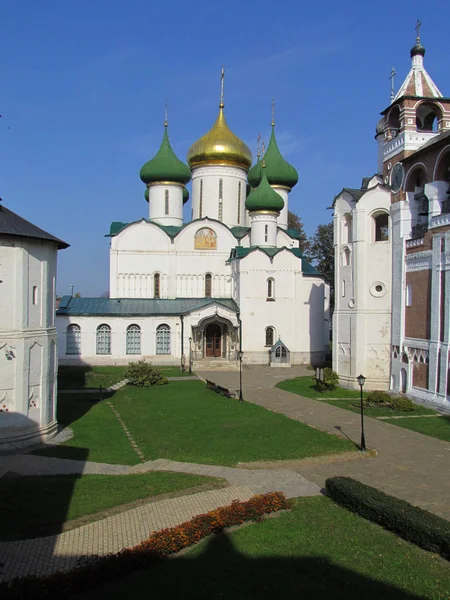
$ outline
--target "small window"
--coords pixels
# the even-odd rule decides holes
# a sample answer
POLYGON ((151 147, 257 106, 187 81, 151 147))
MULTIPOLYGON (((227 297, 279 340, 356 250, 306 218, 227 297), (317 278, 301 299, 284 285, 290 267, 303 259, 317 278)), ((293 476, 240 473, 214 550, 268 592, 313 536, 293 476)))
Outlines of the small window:
POLYGON ((274 280, 273 278, 269 278, 267 281, 267 299, 269 300, 273 300, 275 299, 274 292, 274 280))
POLYGON ((96 353, 99 355, 107 355, 111 354, 111 330, 110 326, 106 324, 102 324, 97 328, 96 337, 96 353))
POLYGON ((33 305, 37 305, 38 301, 38 290, 37 286, 33 286, 32 291, 32 303, 33 305))
POLYGON ((345 247, 342 256, 342 265, 345 266, 350 266, 351 264, 351 256, 350 249, 345 247))
POLYGON ((265 346, 273 347, 274 343, 274 328, 272 327, 267 327, 265 331, 265 346))
POLYGON ((165 215, 169 215, 169 191, 167 188, 165 191, 165 215))
POLYGON ((345 282, 346 284, 345 280, 342 280, 342 288, 341 286, 342 293, 342 297, 345 297, 346 293, 346 287, 345 282))
POLYGON ((126 354, 133 355, 141 355, 141 328, 137 325, 133 324, 133 325, 128 326, 126 333, 126 354))
POLYGON ((160 298, 160 274, 158 273, 157 272, 154 276, 154 298, 160 298))
POLYGON ((406 286, 406 299, 405 297, 406 302, 406 306, 412 306, 412 284, 410 283, 409 282, 406 286))
POLYGON ((265 242, 268 242, 268 226, 266 223, 265 228, 265 242))
POLYGON ((81 355, 81 327, 76 324, 72 324, 67 327, 66 353, 66 354, 71 355, 81 355))
POLYGON ((219 181, 219 191, 218 212, 218 220, 221 221, 223 220, 223 181, 221 178, 219 181))
POLYGON ((237 219, 237 223, 240 224, 240 220, 241 204, 241 187, 242 189, 241 181, 239 181, 238 184, 238 206, 237 219))
POLYGON ((203 181, 201 178, 200 183, 199 204, 199 218, 202 218, 203 199, 203 181))
POLYGON ((210 298, 211 298, 212 294, 212 275, 210 274, 206 274, 205 277, 205 297, 210 298))
POLYGON ((352 217, 350 214, 346 214, 343 218, 342 227, 342 243, 344 244, 351 243, 352 241, 352 217))
POLYGON ((170 343, 170 328, 167 324, 163 324, 157 327, 156 336, 156 354, 171 354, 170 343))
POLYGON ((387 213, 382 213, 375 217, 374 216, 375 232, 375 242, 383 242, 389 240, 389 218, 387 213))

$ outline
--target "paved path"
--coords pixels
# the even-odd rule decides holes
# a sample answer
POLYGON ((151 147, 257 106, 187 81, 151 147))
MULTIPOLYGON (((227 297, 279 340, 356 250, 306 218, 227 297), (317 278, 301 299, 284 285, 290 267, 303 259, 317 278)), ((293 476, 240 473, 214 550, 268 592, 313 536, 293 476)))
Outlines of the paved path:
POLYGON ((16 542, 0 542, 0 581, 32 574, 44 575, 59 570, 68 570, 76 565, 76 561, 83 556, 102 555, 135 545, 149 537, 149 533, 190 520, 194 516, 229 504, 235 499, 246 500, 254 495, 271 491, 282 491, 289 497, 320 495, 320 488, 315 484, 309 482, 300 474, 288 469, 260 469, 256 470, 185 463, 161 459, 133 466, 112 465, 22 454, 0 457, 0 476, 12 473, 24 476, 32 475, 81 474, 104 474, 114 476, 153 471, 167 471, 196 474, 224 478, 229 482, 230 487, 148 503, 76 529, 56 535, 16 542))
MULTIPOLYGON (((450 442, 446 442, 375 419, 365 417, 366 444, 379 452, 377 457, 364 460, 327 464, 311 464, 295 470, 322 487, 327 477, 341 475, 352 477, 450 520, 450 442)), ((360 416, 355 413, 272 387, 278 381, 300 375, 313 374, 300 367, 289 369, 270 369, 262 367, 247 367, 243 374, 244 398, 261 406, 329 432, 349 438, 358 444, 360 440, 360 416)), ((225 387, 235 387, 235 374, 217 371, 208 373, 209 379, 225 387)))

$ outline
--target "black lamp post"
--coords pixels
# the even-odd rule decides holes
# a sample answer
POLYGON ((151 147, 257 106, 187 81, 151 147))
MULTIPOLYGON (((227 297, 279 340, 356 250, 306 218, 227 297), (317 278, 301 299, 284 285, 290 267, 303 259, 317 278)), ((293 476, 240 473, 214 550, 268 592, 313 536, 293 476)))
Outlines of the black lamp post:
POLYGON ((243 354, 244 354, 242 350, 241 349, 238 353, 239 360, 240 374, 240 379, 239 398, 239 402, 243 402, 243 397, 242 378, 242 364, 243 354))
POLYGON ((360 387, 360 398, 361 420, 361 440, 360 451, 366 451, 366 447, 364 429, 364 423, 363 400, 363 388, 366 379, 361 373, 357 378, 358 383, 360 387))
POLYGON ((189 340, 189 375, 193 374, 192 373, 192 337, 190 337, 189 340))

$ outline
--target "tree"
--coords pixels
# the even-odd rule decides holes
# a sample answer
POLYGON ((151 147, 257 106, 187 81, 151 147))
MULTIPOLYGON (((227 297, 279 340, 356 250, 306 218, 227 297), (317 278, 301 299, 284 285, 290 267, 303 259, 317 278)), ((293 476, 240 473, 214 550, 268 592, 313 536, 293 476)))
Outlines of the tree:
POLYGON ((333 229, 333 222, 325 225, 319 225, 315 233, 309 240, 309 256, 311 260, 315 265, 317 269, 327 280, 332 288, 334 285, 334 252, 333 229))
POLYGON ((290 211, 288 213, 288 228, 296 231, 299 235, 299 247, 302 252, 306 255, 309 249, 309 243, 308 238, 304 230, 304 226, 301 217, 290 211))

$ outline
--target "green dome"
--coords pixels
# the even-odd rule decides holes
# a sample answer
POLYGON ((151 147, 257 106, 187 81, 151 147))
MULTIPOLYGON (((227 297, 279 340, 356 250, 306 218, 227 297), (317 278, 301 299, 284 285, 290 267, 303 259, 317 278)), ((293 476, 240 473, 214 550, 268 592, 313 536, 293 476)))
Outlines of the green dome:
POLYGON ((417 39, 415 46, 414 45, 410 52, 410 57, 412 58, 417 55, 421 55, 423 58, 426 52, 424 46, 420 43, 420 39, 417 39))
MULTIPOLYGON (((265 154, 264 159, 266 167, 266 174, 268 182, 272 185, 277 185, 287 187, 291 189, 298 183, 298 172, 294 167, 283 158, 277 144, 275 136, 275 126, 272 124, 272 131, 270 141, 265 154)), ((261 180, 261 166, 259 161, 249 170, 248 180, 251 185, 255 188, 261 180)))
POLYGON ((183 204, 185 204, 189 199, 189 192, 185 186, 183 189, 182 195, 183 193, 183 204))
POLYGON ((246 208, 249 212, 265 210, 280 212, 284 206, 284 202, 282 198, 269 184, 266 174, 266 168, 262 167, 262 177, 258 187, 251 192, 248 196, 245 203, 246 208))
POLYGON ((152 159, 145 163, 140 172, 140 178, 146 184, 157 182, 171 182, 185 184, 189 182, 191 178, 191 172, 188 166, 178 159, 172 149, 168 138, 167 129, 167 125, 165 127, 163 139, 160 147, 157 153, 152 159))
POLYGON ((146 187, 144 195, 146 201, 149 202, 149 189, 146 187))
POLYGON ((254 189, 258 186, 260 182, 262 177, 260 156, 258 154, 257 162, 251 168, 248 173, 248 182, 250 186, 254 189))

